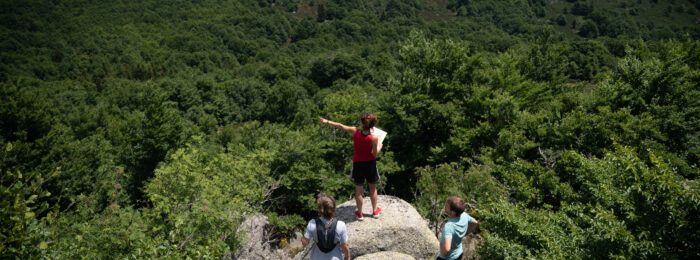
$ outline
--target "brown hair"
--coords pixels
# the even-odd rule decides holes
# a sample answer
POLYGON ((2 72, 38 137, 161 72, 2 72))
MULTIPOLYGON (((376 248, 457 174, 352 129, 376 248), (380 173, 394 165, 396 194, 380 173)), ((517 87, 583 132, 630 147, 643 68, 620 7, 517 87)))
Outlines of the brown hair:
POLYGON ((465 208, 465 202, 461 198, 453 196, 449 196, 446 201, 446 204, 448 204, 451 210, 455 212, 457 216, 461 215, 464 212, 465 208))
POLYGON ((319 212, 323 217, 327 219, 331 219, 334 215, 336 208, 336 204, 335 199, 331 196, 323 192, 322 192, 317 195, 317 208, 319 212))
POLYGON ((377 118, 374 114, 368 113, 362 113, 359 118, 359 120, 363 129, 364 130, 368 130, 375 126, 377 122, 377 118))

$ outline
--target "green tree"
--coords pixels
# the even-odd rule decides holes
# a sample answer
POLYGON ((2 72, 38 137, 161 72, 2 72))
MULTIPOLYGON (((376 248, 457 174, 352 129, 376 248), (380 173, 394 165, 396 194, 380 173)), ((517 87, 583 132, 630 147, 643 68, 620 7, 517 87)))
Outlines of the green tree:
POLYGON ((327 16, 326 12, 326 8, 324 4, 319 4, 317 7, 317 22, 321 22, 325 21, 325 20, 327 16))
MULTIPOLYGON (((45 176, 35 172, 24 173, 3 171, 0 181, 0 207, 1 225, 0 232, 3 242, 0 246, 0 255, 4 258, 30 258, 40 256, 46 256, 48 245, 51 241, 53 233, 47 228, 58 214, 58 208, 54 208, 45 200, 52 194, 41 187, 61 170, 55 169, 45 176)), ((6 158, 7 153, 13 149, 12 143, 8 143, 4 149, 2 156, 3 162, 6 158)))
POLYGON ((153 206, 144 214, 154 221, 155 233, 151 235, 161 239, 165 247, 163 255, 181 256, 190 255, 209 255, 216 256, 235 251, 240 240, 237 229, 246 214, 259 211, 261 203, 268 199, 275 182, 271 178, 271 168, 266 163, 269 159, 265 154, 255 153, 244 154, 238 153, 225 153, 221 148, 204 143, 199 137, 195 137, 194 142, 172 154, 166 163, 155 171, 154 177, 145 187, 145 192, 153 206))
POLYGON ((698 210, 696 202, 699 190, 696 184, 681 180, 680 176, 654 155, 650 155, 651 165, 646 164, 629 148, 619 146, 601 159, 588 159, 579 153, 568 153, 559 159, 558 176, 574 178, 571 182, 575 193, 583 195, 576 202, 564 203, 559 210, 529 209, 518 203, 498 202, 481 211, 481 228, 484 232, 484 245, 477 250, 482 257, 498 258, 511 257, 565 258, 583 255, 594 257, 635 257, 654 258, 663 256, 690 257, 688 251, 679 249, 695 246, 684 242, 696 240, 696 233, 679 230, 693 227, 700 223, 691 216, 698 210))
POLYGON ((566 64, 567 60, 565 54, 567 50, 560 44, 556 44, 555 36, 550 30, 541 32, 536 42, 537 44, 531 46, 526 55, 518 65, 522 74, 533 80, 555 82, 563 82, 566 78, 564 68, 561 64, 566 64))
POLYGON ((466 171, 456 163, 442 164, 433 167, 429 166, 416 168, 419 178, 416 184, 416 196, 414 204, 419 212, 428 219, 436 237, 439 232, 440 222, 443 220, 444 206, 445 201, 448 196, 457 196, 461 197, 467 201, 468 206, 467 210, 473 215, 478 206, 484 205, 505 199, 507 195, 503 186, 490 175, 491 169, 489 166, 475 166, 466 171))
POLYGON ((599 34, 598 26, 592 21, 590 20, 586 20, 581 26, 579 30, 579 35, 580 35, 587 38, 594 38, 598 36, 599 34))
POLYGON ((309 73, 308 78, 315 82, 320 88, 330 87, 337 79, 348 79, 364 70, 364 65, 362 59, 355 55, 340 53, 342 54, 331 54, 322 56, 313 61, 309 73))
POLYGON ((556 17, 556 23, 561 26, 566 26, 566 19, 565 15, 561 14, 556 17))
POLYGON ((697 84, 693 79, 697 77, 697 66, 690 64, 696 55, 688 47, 698 44, 689 42, 683 43, 673 41, 656 46, 660 52, 650 51, 648 45, 643 44, 620 61, 617 68, 612 74, 610 79, 602 84, 598 95, 615 109, 630 108, 633 115, 640 115, 648 112, 661 121, 659 125, 661 132, 669 139, 665 143, 669 150, 676 152, 684 156, 690 165, 696 165, 698 156, 697 126, 698 118, 697 113, 699 106, 696 100, 700 93, 697 89, 697 84))
POLYGON ((573 6, 571 10, 571 12, 573 15, 584 16, 588 15, 589 13, 593 12, 593 6, 590 4, 583 3, 579 2, 576 2, 573 6))

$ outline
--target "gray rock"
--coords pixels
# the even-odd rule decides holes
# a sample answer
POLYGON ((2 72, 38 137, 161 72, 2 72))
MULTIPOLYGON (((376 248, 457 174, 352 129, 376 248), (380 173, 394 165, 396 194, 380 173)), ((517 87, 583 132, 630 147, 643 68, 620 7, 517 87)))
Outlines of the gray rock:
MULTIPOLYGON (((354 215, 356 207, 354 200, 348 201, 338 206, 336 212, 336 218, 345 222, 347 226, 350 246, 351 258, 356 259, 389 259, 393 260, 412 259, 435 259, 439 251, 439 242, 429 228, 427 223, 410 204, 396 197, 381 195, 378 199, 378 206, 382 208, 381 216, 377 219, 371 218, 371 204, 369 198, 365 198, 364 203, 365 221, 357 221, 354 215)), ((298 242, 300 234, 295 234, 297 238, 290 238, 287 248, 277 249, 276 243, 269 241, 269 222, 265 216, 254 216, 246 219, 239 229, 239 233, 244 231, 246 238, 241 248, 233 255, 225 255, 223 259, 292 259, 286 251, 295 251, 293 259, 297 260, 309 258, 311 243, 302 249, 298 242)), ((479 239, 474 237, 470 240, 464 239, 465 257, 469 257, 473 252, 479 239)))
POLYGON ((415 258, 409 255, 408 255, 401 253, 386 251, 382 252, 381 252, 364 255, 357 258, 354 260, 415 260, 415 258))
POLYGON ((336 218, 343 221, 347 224, 350 248, 352 258, 383 251, 401 252, 417 259, 435 259, 439 251, 439 242, 429 229, 427 223, 410 204, 396 197, 381 195, 378 199, 378 205, 382 210, 381 215, 378 219, 371 218, 371 204, 369 198, 365 197, 363 204, 365 216, 364 221, 358 221, 354 215, 356 204, 353 199, 338 206, 336 213, 336 218))
POLYGON ((298 253, 295 255, 293 259, 296 260, 301 260, 310 259, 310 253, 314 242, 312 241, 298 253))
POLYGON ((476 235, 470 234, 469 234, 464 237, 462 241, 463 251, 463 259, 467 260, 468 259, 481 259, 477 256, 476 255, 476 251, 478 246, 481 241, 481 237, 476 235))
MULTIPOLYGON (((289 257, 281 250, 274 248, 272 243, 268 240, 269 236, 270 224, 266 216, 254 216, 246 219, 241 225, 238 230, 239 235, 244 232, 245 236, 242 247, 232 256, 232 259, 283 259, 289 259, 289 257)), ((231 255, 226 255, 222 258, 227 259, 231 258, 231 255)))

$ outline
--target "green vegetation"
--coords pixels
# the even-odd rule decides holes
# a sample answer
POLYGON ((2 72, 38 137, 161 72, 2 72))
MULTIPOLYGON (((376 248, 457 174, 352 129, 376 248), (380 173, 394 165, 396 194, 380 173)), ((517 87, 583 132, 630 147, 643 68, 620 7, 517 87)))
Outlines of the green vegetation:
POLYGON ((218 257, 235 253, 243 237, 236 229, 250 214, 266 214, 274 225, 275 236, 284 237, 315 214, 314 195, 322 190, 341 201, 351 198, 355 188, 347 179, 353 146, 347 135, 318 124, 319 115, 353 126, 360 112, 374 112, 389 134, 378 164, 383 177, 379 191, 409 200, 431 223, 439 223, 442 204, 447 194, 465 197, 485 239, 477 251, 484 258, 605 258, 684 259, 700 257, 700 169, 700 41, 698 1, 564 1, 358 0, 176 1, 69 1, 10 0, 0 3, 0 217, 0 258, 85 258, 218 257))

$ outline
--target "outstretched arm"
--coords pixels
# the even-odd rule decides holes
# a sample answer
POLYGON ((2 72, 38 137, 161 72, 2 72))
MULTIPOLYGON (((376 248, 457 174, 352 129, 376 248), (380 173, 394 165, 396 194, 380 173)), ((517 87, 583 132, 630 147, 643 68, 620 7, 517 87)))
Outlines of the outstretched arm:
POLYGON ((320 119, 322 124, 327 124, 332 126, 336 128, 344 131, 352 135, 355 133, 357 128, 355 127, 346 126, 340 123, 334 122, 321 117, 320 119))

